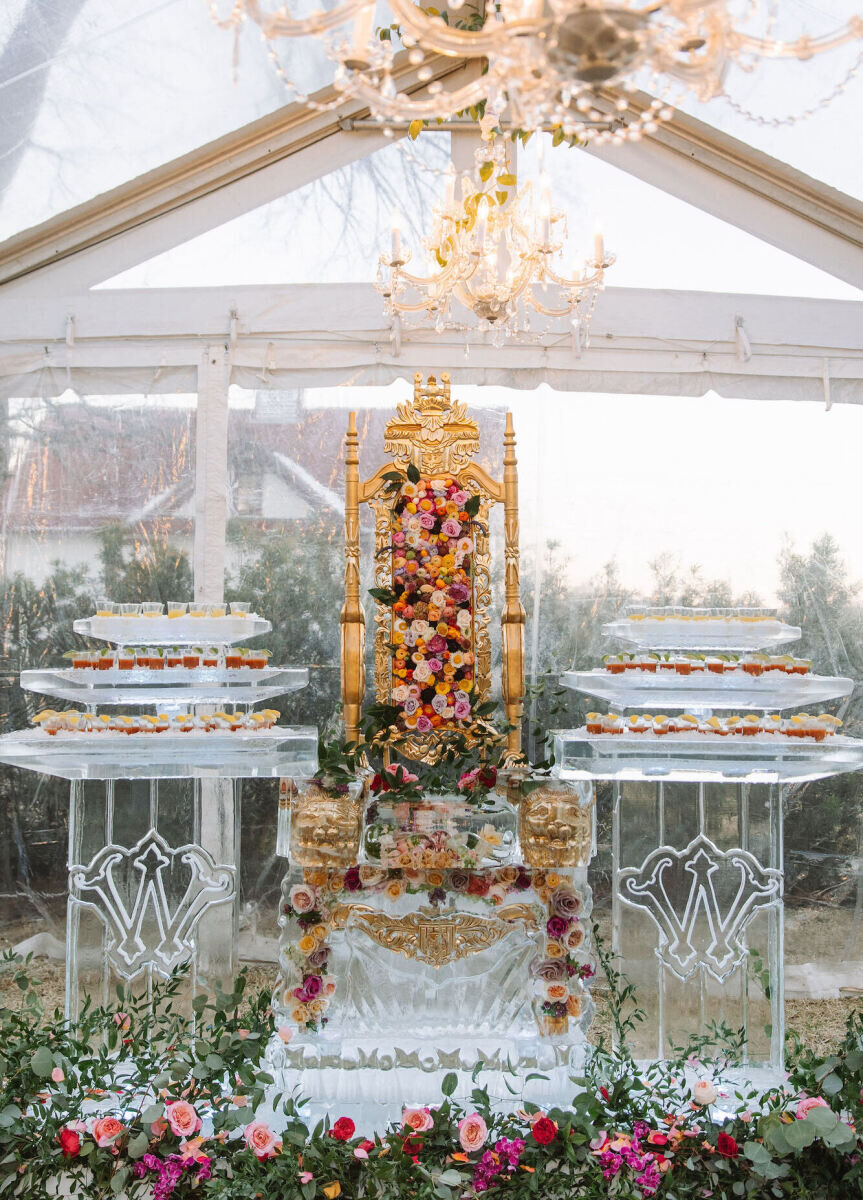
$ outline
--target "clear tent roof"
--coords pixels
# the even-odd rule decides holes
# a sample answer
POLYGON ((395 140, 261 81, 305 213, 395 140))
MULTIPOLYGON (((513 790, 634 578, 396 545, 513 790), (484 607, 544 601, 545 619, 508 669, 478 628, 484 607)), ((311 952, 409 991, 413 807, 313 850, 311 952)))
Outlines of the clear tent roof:
MULTIPOLYGON (((217 286, 318 282, 372 282, 376 275, 379 255, 388 248, 393 210, 398 211, 414 267, 423 260, 421 237, 431 224, 432 206, 444 196, 443 172, 449 164, 450 135, 427 133, 414 143, 400 141, 198 236, 106 281, 100 287, 138 287, 217 286)), ((566 214, 572 264, 582 259, 591 246, 595 221, 600 215, 608 246, 619 261, 607 272, 609 286, 751 293, 858 300, 862 294, 851 286, 590 154, 550 150, 550 135, 544 135, 543 159, 552 177, 554 201, 566 214)), ((522 183, 536 178, 540 160, 538 138, 518 152, 518 175, 522 183)))
MULTIPOLYGON (((240 35, 237 81, 232 78, 233 39, 211 22, 206 0, 7 0, 0 8, 0 240, 39 222, 280 107, 287 96, 257 29, 248 22, 240 35)), ((738 100, 768 121, 760 124, 747 121, 723 99, 700 105, 682 92, 673 97, 687 112, 852 195, 863 196, 863 142, 849 133, 858 124, 863 80, 855 76, 830 106, 816 106, 851 74, 863 51, 858 42, 804 63, 766 63, 750 76, 735 69, 729 82, 738 100), (770 120, 815 107, 816 113, 797 125, 772 125, 770 120)), ((775 36, 822 32, 842 22, 858 8, 858 0, 783 0, 771 29, 775 36)), ((297 39, 280 50, 285 69, 298 85, 309 92, 331 81, 331 65, 313 39, 297 39)), ((596 206, 609 207, 600 179, 588 180, 601 194, 596 206)), ((802 294, 825 294, 812 284, 789 287, 802 294)), ((612 176, 599 165, 579 170, 612 176)), ((299 0, 301 10, 317 0, 299 0)))

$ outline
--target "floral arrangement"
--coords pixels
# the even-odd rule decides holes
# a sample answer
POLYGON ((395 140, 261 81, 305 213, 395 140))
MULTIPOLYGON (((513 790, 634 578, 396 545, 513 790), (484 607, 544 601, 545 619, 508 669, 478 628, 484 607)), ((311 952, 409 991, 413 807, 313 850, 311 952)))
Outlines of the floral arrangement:
POLYGON ((489 906, 503 906, 514 898, 537 905, 537 914, 543 921, 543 952, 533 965, 534 1003, 541 1027, 551 1019, 565 1024, 544 1031, 562 1032, 569 1017, 581 1021, 589 1016, 585 987, 596 971, 592 960, 585 952, 587 945, 584 926, 585 909, 583 896, 566 874, 511 866, 477 872, 461 869, 386 869, 366 865, 350 867, 346 872, 305 869, 301 881, 289 886, 282 905, 282 921, 290 926, 293 936, 282 956, 283 971, 294 979, 284 983, 278 1006, 291 1022, 307 1033, 318 1032, 327 1022, 326 1012, 336 993, 335 983, 327 977, 332 948, 329 942, 335 910, 349 900, 375 894, 394 904, 406 895, 427 894, 430 905, 443 906, 456 897, 468 897, 489 906))
POLYGON ((0 1192, 10 1196, 82 1195, 98 1200, 117 1195, 156 1200, 263 1200, 275 1196, 298 1200, 404 1196, 433 1200, 466 1200, 490 1191, 514 1200, 615 1197, 619 1200, 804 1197, 809 1200, 863 1197, 863 1013, 851 1014, 842 1044, 827 1058, 817 1058, 791 1042, 792 1067, 784 1087, 735 1091, 722 1082, 722 1064, 693 1057, 641 1070, 625 1053, 597 1047, 570 1107, 543 1111, 529 1102, 509 1114, 493 1110, 480 1076, 457 1097, 459 1077, 447 1075, 437 1102, 405 1109, 385 1130, 357 1129, 352 1118, 337 1113, 312 1128, 302 1117, 302 1102, 279 1094, 265 1117, 255 1115, 274 1079, 266 1071, 265 1047, 270 1036, 290 1041, 290 1029, 273 1029, 268 993, 246 998, 242 976, 231 994, 196 999, 194 1024, 173 1009, 180 978, 158 986, 150 1000, 124 995, 120 1007, 89 1009, 77 1023, 65 1023, 58 1012, 46 1025, 28 970, 6 958, 21 990, 19 1006, 0 1006, 0 1192))
POLYGON ((392 510, 393 677, 392 700, 398 709, 397 723, 400 730, 426 734, 438 729, 456 728, 471 720, 474 675, 472 555, 475 547, 470 524, 479 506, 479 497, 471 497, 453 477, 423 479, 414 467, 397 491, 392 510))

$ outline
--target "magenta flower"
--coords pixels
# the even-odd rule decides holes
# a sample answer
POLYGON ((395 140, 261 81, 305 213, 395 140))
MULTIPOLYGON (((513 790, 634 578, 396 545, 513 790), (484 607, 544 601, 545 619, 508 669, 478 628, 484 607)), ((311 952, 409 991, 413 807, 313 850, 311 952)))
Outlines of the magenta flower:
POLYGON ((461 524, 453 518, 449 518, 442 523, 441 531, 447 538, 457 538, 461 531, 461 524))
POLYGON ((559 916, 551 916, 546 923, 546 928, 548 936, 554 939, 560 938, 565 933, 569 923, 567 920, 559 916))
POLYGON ((416 728, 418 732, 423 733, 430 732, 433 727, 431 720, 426 716, 424 715, 419 717, 417 721, 416 728))

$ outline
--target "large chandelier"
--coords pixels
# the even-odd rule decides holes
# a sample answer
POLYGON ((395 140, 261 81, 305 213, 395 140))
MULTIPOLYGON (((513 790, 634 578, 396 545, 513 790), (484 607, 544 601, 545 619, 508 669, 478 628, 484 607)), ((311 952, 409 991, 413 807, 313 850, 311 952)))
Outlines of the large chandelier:
POLYGON ((601 233, 595 233, 593 252, 570 277, 553 266, 563 253, 566 233, 564 215, 552 207, 550 183, 541 171, 536 203, 531 183, 518 190, 507 160, 507 142, 494 132, 498 117, 488 112, 481 122, 482 140, 475 153, 476 175, 464 174, 460 186, 454 169, 448 173, 445 200, 435 209, 432 233, 422 242, 429 265, 426 273, 415 274, 406 270, 412 255, 403 245, 398 217, 394 217, 389 253, 381 255, 376 286, 384 298, 384 312, 390 319, 397 349, 402 329, 431 325, 437 330, 493 330, 493 343, 500 345, 505 336, 530 334, 531 313, 543 315, 546 332, 564 318, 576 355, 588 344, 589 325, 606 270, 614 261, 614 256, 606 253, 601 233))
MULTIPOLYGON (((218 0, 207 0, 216 21, 236 28, 247 18, 256 24, 268 41, 311 35, 321 38, 335 65, 335 87, 363 103, 382 122, 447 119, 485 101, 521 130, 559 126, 564 136, 610 142, 638 138, 672 116, 671 93, 676 86, 689 89, 701 102, 723 94, 729 67, 750 71, 765 59, 808 59, 863 36, 863 17, 857 15, 832 33, 786 41, 773 36, 781 0, 651 0, 647 4, 605 0, 450 0, 444 15, 411 0, 386 0, 392 19, 368 0, 342 0, 330 9, 299 18, 286 4, 268 9, 266 0, 235 0, 228 16, 219 16, 218 0), (437 56, 463 60, 477 68, 470 78, 450 89, 434 78, 437 56), (427 89, 418 97, 398 89, 395 59, 401 47, 427 89), (647 80, 653 99, 645 108, 632 109, 625 93, 636 90, 635 76, 647 80)), ((862 53, 845 77, 851 78, 863 58, 862 53)))

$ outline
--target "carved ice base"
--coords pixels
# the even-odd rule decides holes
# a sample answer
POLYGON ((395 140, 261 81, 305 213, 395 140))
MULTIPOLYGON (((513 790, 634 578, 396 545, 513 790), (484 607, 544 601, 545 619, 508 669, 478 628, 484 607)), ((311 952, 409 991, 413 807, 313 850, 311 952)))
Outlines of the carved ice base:
POLYGON ((313 1040, 294 1039, 287 1047, 276 1038, 267 1052, 277 1091, 296 1091, 310 1101, 305 1110, 314 1121, 332 1113, 351 1116, 362 1130, 381 1128, 388 1122, 399 1119, 403 1105, 426 1105, 440 1103, 443 1078, 452 1071, 459 1077, 454 1097, 468 1107, 474 1087, 486 1087, 496 1109, 511 1110, 529 1100, 543 1108, 570 1104, 578 1090, 572 1079, 583 1074, 588 1047, 583 1038, 496 1037, 372 1038, 330 1038, 326 1036, 313 1040), (548 1078, 524 1081, 533 1072, 548 1078))
POLYGON ((227 987, 236 975, 237 916, 236 885, 239 844, 239 783, 229 780, 137 779, 75 782, 71 785, 66 991, 66 1014, 72 1019, 88 994, 96 1005, 114 1002, 116 985, 131 986, 135 992, 149 991, 157 980, 166 978, 175 967, 188 962, 190 971, 183 990, 186 1000, 219 982, 227 987))
POLYGON ((714 1022, 745 1033, 744 1061, 751 1068, 766 1068, 774 1077, 783 1069, 784 1013, 783 997, 782 788, 775 785, 692 783, 625 782, 615 784, 613 840, 614 874, 613 913, 613 948, 628 979, 637 987, 637 1002, 647 1015, 631 1036, 630 1047, 638 1059, 659 1059, 693 1035, 709 1035, 714 1022))

